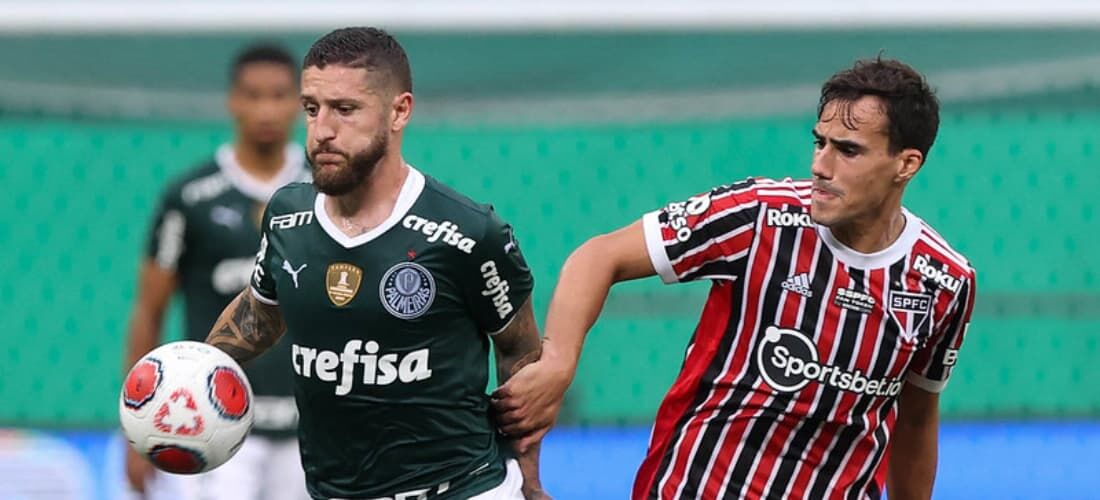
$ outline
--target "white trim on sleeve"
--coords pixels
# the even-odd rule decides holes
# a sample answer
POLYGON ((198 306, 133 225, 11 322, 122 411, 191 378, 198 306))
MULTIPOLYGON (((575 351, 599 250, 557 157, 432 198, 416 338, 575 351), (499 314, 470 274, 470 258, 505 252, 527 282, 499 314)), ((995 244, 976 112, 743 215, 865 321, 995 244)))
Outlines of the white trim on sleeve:
POLYGON ((644 232, 647 251, 654 267, 664 283, 670 284, 679 282, 679 278, 674 271, 667 254, 661 232, 660 224, 658 218, 659 211, 654 211, 645 214, 642 219, 643 230, 644 232))
POLYGON ((920 388, 932 393, 941 393, 946 386, 948 380, 938 381, 932 380, 915 372, 907 372, 906 381, 920 388))
POLYGON ((254 298, 265 304, 273 306, 276 306, 280 303, 276 300, 271 299, 264 297, 255 287, 251 286, 249 287, 254 298))

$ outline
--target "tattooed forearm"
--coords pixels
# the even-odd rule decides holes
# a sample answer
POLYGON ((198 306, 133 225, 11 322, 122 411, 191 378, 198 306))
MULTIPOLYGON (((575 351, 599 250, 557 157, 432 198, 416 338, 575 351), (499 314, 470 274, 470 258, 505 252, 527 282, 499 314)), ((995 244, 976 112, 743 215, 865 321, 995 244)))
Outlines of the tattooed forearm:
POLYGON ((496 353, 498 384, 503 384, 514 374, 526 365, 538 360, 541 355, 541 341, 529 297, 506 329, 493 337, 496 353))
POLYGON ((245 289, 226 308, 216 322, 205 342, 223 350, 238 362, 243 364, 257 357, 277 342, 285 332, 285 324, 277 306, 271 306, 261 303, 253 297, 250 289, 245 289))

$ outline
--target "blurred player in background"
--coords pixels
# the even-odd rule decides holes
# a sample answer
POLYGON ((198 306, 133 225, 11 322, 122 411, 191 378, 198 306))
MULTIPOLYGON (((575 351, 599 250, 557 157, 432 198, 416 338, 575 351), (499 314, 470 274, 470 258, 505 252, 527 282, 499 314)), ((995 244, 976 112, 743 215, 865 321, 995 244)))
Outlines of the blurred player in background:
MULTIPOLYGON (((299 108, 297 65, 288 51, 276 46, 257 45, 240 52, 232 64, 227 108, 235 123, 234 143, 221 146, 211 160, 182 175, 163 191, 141 268, 128 340, 126 368, 162 341, 163 316, 175 291, 182 291, 185 305, 184 331, 187 339, 203 341, 221 311, 248 283, 260 237, 259 219, 268 200, 279 187, 291 182, 310 180, 303 147, 289 141, 299 108)), ((255 394, 254 428, 238 454, 222 467, 200 476, 178 476, 155 471, 149 462, 127 446, 126 474, 133 489, 151 499, 272 500, 307 498, 296 439, 297 416, 293 400, 289 345, 284 343, 245 368, 255 394)))
POLYGON ((277 191, 266 209, 251 290, 242 292, 218 319, 207 340, 243 363, 263 353, 286 333, 291 352, 300 420, 300 442, 309 491, 314 498, 417 498, 494 499, 545 498, 538 480, 538 446, 517 458, 494 426, 487 393, 490 345, 495 351, 500 381, 539 356, 540 341, 530 302, 533 279, 510 228, 489 206, 474 202, 404 162, 402 136, 413 111, 412 76, 406 52, 392 36, 374 28, 345 28, 327 34, 313 45, 303 62, 301 100, 306 116, 309 154, 314 170, 314 184, 293 184, 277 191))
POLYGON ((522 369, 495 394, 505 433, 538 438, 549 428, 576 368, 584 340, 614 283, 658 274, 666 284, 711 279, 712 288, 679 375, 658 411, 647 455, 634 482, 633 499, 726 498, 878 498, 887 486, 890 499, 930 499, 936 467, 939 396, 956 362, 975 299, 975 273, 965 257, 953 250, 930 226, 902 206, 903 191, 925 162, 939 125, 938 102, 921 74, 896 60, 863 60, 824 83, 819 104, 810 181, 751 179, 718 188, 645 215, 639 222, 587 242, 566 261, 548 313, 543 359, 522 369))

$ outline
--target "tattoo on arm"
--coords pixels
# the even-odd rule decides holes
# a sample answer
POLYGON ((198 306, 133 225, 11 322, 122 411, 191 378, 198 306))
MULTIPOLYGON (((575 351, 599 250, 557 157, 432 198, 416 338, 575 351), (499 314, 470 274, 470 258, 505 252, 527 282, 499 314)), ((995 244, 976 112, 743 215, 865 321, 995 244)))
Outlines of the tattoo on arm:
POLYGON ((223 350, 239 363, 244 364, 258 356, 271 347, 280 339, 285 331, 285 323, 277 306, 272 306, 261 303, 251 294, 251 290, 247 288, 236 297, 223 312, 216 322, 205 342, 223 350))
POLYGON ((538 360, 541 355, 541 342, 530 299, 528 298, 507 327, 499 333, 493 336, 497 360, 497 368, 498 384, 503 384, 514 374, 525 366, 538 360))

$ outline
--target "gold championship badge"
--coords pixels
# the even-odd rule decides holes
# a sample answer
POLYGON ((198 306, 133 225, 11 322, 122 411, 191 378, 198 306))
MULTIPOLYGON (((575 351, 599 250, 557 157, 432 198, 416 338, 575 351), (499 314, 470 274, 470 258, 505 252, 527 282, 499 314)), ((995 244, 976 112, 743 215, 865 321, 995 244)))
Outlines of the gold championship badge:
POLYGON ((349 303, 356 295, 360 287, 363 273, 361 269, 354 265, 346 263, 333 263, 328 266, 326 274, 326 287, 329 298, 337 307, 342 307, 349 303))

